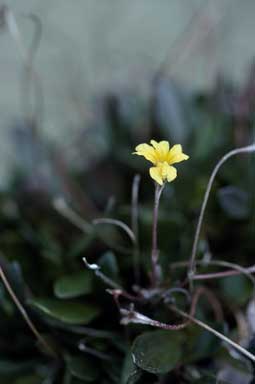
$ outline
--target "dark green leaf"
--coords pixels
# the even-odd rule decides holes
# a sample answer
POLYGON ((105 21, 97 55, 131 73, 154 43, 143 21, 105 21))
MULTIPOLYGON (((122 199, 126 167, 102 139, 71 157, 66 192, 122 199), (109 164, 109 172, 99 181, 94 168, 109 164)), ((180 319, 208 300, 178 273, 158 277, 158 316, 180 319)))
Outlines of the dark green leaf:
MULTIPOLYGON (((220 340, 211 333, 195 326, 190 326, 185 333, 187 342, 184 343, 184 363, 193 363, 202 359, 207 358, 215 354, 219 348, 221 344, 220 340)), ((218 326, 214 324, 213 327, 217 330, 224 333, 222 324, 218 326)))
POLYGON ((93 274, 89 271, 82 271, 75 274, 66 275, 61 277, 55 282, 54 287, 54 292, 55 296, 62 299, 73 298, 83 295, 91 293, 92 289, 92 280, 93 274))
POLYGON ((134 362, 140 368, 151 373, 159 374, 163 374, 168 372, 175 368, 177 364, 181 358, 181 354, 182 334, 174 333, 170 331, 159 330, 161 331, 147 332, 141 335, 136 338, 132 347, 132 351, 134 362))
POLYGON ((98 307, 94 305, 67 300, 61 301, 56 299, 38 298, 29 301, 29 304, 44 314, 51 317, 66 323, 71 324, 87 324, 99 315, 100 311, 98 307))
POLYGON ((119 274, 119 270, 116 258, 113 252, 109 251, 102 255, 98 262, 101 268, 103 273, 104 273, 111 278, 112 278, 115 280, 117 279, 119 274))
POLYGON ((128 352, 125 358, 122 370, 121 379, 121 384, 135 384, 139 379, 141 375, 141 373, 138 367, 134 364, 131 353, 129 352, 128 352))

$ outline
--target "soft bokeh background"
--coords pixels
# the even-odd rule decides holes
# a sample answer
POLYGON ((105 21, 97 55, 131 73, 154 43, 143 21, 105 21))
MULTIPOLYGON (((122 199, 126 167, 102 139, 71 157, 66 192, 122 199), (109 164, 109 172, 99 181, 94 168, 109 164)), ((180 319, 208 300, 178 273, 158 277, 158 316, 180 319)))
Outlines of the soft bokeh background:
MULTIPOLYGON (((35 58, 35 68, 42 83, 44 102, 41 129, 50 140, 57 141, 70 149, 72 142, 77 139, 78 132, 91 125, 93 104, 97 96, 109 90, 133 92, 146 98, 151 79, 159 68, 163 68, 167 76, 171 76, 189 90, 210 88, 219 70, 236 83, 245 77, 246 70, 255 53, 253 38, 255 31, 254 19, 255 5, 254 0, 215 0, 211 1, 199 0, 146 0, 114 1, 76 0, 71 2, 67 0, 10 0, 5 3, 16 15, 22 45, 28 48, 35 32, 34 25, 26 16, 31 13, 39 16, 42 26, 42 34, 35 58)), ((3 27, 0 37, 1 54, 0 59, 0 185, 4 186, 13 162, 17 161, 14 148, 12 131, 20 122, 19 118, 24 115, 24 101, 27 97, 22 87, 24 75, 24 66, 17 44, 3 27)))

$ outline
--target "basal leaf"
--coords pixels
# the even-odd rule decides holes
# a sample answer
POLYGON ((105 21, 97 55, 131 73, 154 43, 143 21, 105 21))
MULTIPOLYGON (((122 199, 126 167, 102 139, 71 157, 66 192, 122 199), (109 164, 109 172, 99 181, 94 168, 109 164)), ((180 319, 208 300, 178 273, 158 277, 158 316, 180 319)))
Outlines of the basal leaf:
POLYGON ((55 296, 62 299, 73 298, 83 295, 91 293, 92 289, 92 280, 93 274, 89 271, 82 271, 75 274, 66 275, 61 277, 55 282, 54 287, 54 292, 55 296))
POLYGON ((98 316, 100 311, 98 307, 94 305, 82 302, 72 301, 68 300, 62 301, 56 299, 40 298, 29 300, 29 304, 40 311, 42 313, 53 318, 69 324, 86 324, 93 320, 94 318, 98 316))
POLYGON ((136 338, 132 347, 132 355, 134 363, 139 367, 144 370, 151 373, 158 374, 163 374, 168 372, 175 368, 177 364, 181 358, 181 354, 182 334, 172 333, 174 332, 161 330, 160 331, 148 332, 144 333, 136 338))

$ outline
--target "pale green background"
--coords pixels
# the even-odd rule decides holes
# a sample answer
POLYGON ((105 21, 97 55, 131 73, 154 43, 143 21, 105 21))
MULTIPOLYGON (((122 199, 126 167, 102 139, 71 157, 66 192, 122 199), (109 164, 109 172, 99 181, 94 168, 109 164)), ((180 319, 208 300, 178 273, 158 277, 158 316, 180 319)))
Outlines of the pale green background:
MULTIPOLYGON (((178 50, 171 45, 182 33, 196 11, 207 2, 202 0, 10 0, 5 3, 14 11, 25 43, 29 45, 33 31, 33 25, 21 15, 31 12, 40 16, 43 26, 43 36, 36 59, 36 69, 42 80, 46 103, 42 128, 52 140, 68 143, 86 116, 90 98, 103 90, 114 88, 137 87, 137 92, 146 94, 150 78, 167 56, 166 70, 188 89, 210 87, 219 69, 235 81, 239 81, 245 76, 245 72, 255 52, 254 38, 255 34, 255 0, 212 0, 200 19, 197 30, 193 27, 190 40, 195 36, 196 43, 183 50, 180 60, 175 62, 178 50), (82 100, 81 104, 77 105, 77 100, 82 100)), ((20 80, 22 72, 22 63, 15 43, 7 32, 2 31, 0 37, 0 184, 3 185, 8 169, 15 156, 9 143, 9 131, 12 124, 21 115, 20 94, 20 80)))

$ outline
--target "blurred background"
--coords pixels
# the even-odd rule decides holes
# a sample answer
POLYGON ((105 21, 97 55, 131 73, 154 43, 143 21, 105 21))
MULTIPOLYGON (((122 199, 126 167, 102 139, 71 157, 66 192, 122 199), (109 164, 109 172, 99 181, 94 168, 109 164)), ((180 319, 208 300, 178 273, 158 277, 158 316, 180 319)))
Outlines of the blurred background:
MULTIPOLYGON (((37 110, 36 118, 40 120, 40 129, 52 142, 57 142, 71 153, 73 141, 79 140, 79 135, 92 125, 101 125, 98 107, 95 115, 95 103, 99 102, 103 95, 109 92, 123 95, 123 104, 130 95, 130 103, 136 104, 135 99, 140 99, 146 105, 150 92, 151 82, 157 72, 163 71, 165 77, 170 78, 183 87, 186 93, 213 88, 217 75, 221 74, 236 84, 244 79, 255 52, 253 41, 254 27, 253 18, 255 7, 253 0, 217 0, 211 1, 191 0, 153 1, 149 0, 96 2, 92 0, 78 0, 72 3, 66 0, 56 1, 25 0, 21 1, 10 0, 5 3, 11 10, 15 19, 15 23, 10 22, 11 31, 4 27, 2 22, 0 41, 1 46, 0 65, 0 136, 0 185, 4 186, 8 177, 10 167, 17 159, 13 146, 12 133, 23 118, 37 110), (26 84, 26 69, 23 61, 30 60, 30 53, 33 57, 33 65, 41 89, 36 91, 36 86, 26 84)), ((128 108, 137 108, 137 106, 123 105, 126 114, 128 108)), ((105 143, 100 143, 103 147, 105 151, 105 143)))

